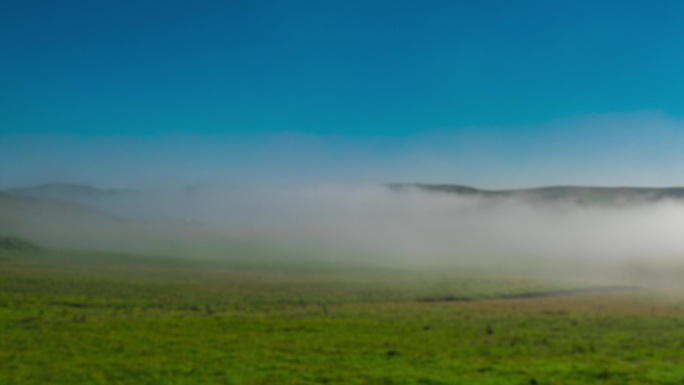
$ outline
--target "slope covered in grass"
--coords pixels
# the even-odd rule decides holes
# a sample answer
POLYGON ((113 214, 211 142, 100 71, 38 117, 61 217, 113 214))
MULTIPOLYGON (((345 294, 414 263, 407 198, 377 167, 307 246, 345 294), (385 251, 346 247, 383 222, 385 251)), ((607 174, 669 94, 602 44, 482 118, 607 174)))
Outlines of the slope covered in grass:
POLYGON ((13 251, 36 251, 40 249, 37 245, 27 240, 23 239, 19 237, 7 236, 0 235, 0 250, 13 251))

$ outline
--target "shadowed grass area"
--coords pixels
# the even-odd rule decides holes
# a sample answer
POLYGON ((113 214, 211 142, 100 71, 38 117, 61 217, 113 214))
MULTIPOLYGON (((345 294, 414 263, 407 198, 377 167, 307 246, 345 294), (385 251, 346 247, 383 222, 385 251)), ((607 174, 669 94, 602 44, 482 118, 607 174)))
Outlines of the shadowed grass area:
POLYGON ((500 275, 473 275, 458 269, 435 271, 315 267, 278 269, 273 263, 268 269, 216 260, 207 261, 101 253, 41 250, 30 252, 0 251, 0 379, 0 383, 51 384, 160 383, 187 384, 527 384, 561 383, 566 384, 679 384, 684 378, 684 304, 682 297, 645 291, 579 292, 582 284, 500 275), (578 294, 561 297, 515 298, 518 294, 576 290, 578 294), (472 299, 466 302, 425 302, 424 298, 445 298, 449 296, 472 299))

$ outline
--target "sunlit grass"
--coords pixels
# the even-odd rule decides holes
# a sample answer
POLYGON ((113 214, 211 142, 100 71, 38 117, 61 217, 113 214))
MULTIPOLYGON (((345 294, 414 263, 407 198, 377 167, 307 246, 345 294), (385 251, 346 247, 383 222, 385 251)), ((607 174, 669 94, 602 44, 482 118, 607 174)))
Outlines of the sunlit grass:
POLYGON ((496 299, 506 295, 574 287, 569 283, 502 275, 472 276, 463 271, 421 271, 377 269, 292 269, 238 267, 216 261, 205 262, 101 253, 41 252, 0 252, 0 384, 97 384, 120 383, 143 384, 318 384, 322 383, 351 384, 588 384, 679 384, 684 378, 684 303, 680 298, 643 290, 515 300, 496 299))

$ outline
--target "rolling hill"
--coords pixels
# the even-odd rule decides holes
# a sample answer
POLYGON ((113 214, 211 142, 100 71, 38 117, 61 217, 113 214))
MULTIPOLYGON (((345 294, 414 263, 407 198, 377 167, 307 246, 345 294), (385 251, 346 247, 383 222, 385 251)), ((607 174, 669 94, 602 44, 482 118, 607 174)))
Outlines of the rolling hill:
POLYGON ((391 184, 387 185, 391 190, 401 192, 401 191, 416 190, 434 193, 453 194, 466 197, 475 197, 497 199, 521 199, 531 202, 548 203, 605 204, 609 205, 650 203, 668 200, 684 201, 684 188, 679 187, 661 188, 626 187, 597 187, 575 186, 556 186, 522 189, 496 190, 488 190, 453 184, 391 184))

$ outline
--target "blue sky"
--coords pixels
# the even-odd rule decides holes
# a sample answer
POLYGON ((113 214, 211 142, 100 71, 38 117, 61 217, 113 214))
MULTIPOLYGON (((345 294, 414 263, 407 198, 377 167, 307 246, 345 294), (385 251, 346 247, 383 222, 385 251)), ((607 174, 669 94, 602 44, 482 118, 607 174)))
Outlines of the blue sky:
POLYGON ((516 187, 547 184, 581 184, 684 185, 684 102, 684 49, 684 3, 677 1, 241 1, 55 1, 8 0, 0 8, 0 187, 60 180, 113 186, 170 181, 189 183, 210 181, 276 183, 330 181, 357 182, 413 181, 474 184, 485 187, 516 187))

